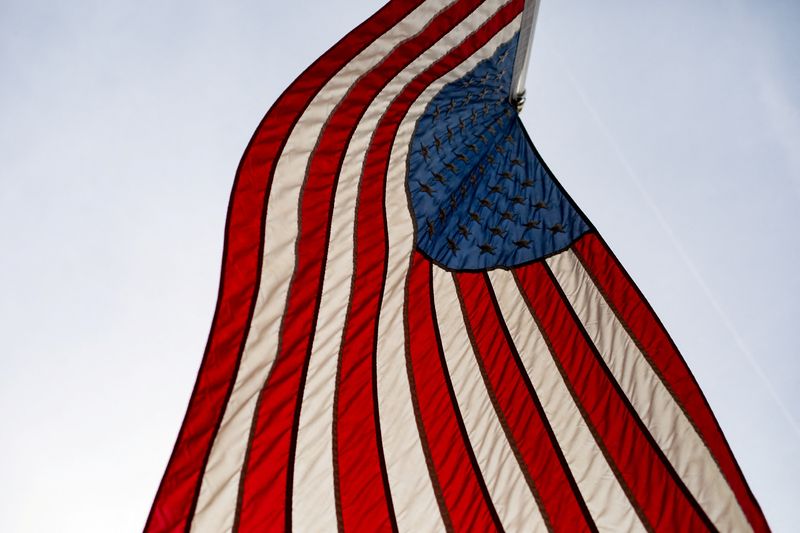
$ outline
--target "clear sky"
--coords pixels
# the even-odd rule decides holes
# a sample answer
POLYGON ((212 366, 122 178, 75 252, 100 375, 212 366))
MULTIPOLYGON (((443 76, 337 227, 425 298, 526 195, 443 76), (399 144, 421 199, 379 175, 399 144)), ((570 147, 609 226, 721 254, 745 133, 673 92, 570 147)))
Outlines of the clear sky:
MULTIPOLYGON (((214 311, 228 195, 238 160, 257 123, 282 90, 315 58, 378 7, 370 1, 311 1, 3 0, 0 4, 0 416, 0 531, 141 531, 185 411, 214 311)), ((800 4, 791 0, 622 1, 544 0, 535 36, 524 121, 547 162, 614 249, 663 320, 702 386, 755 494, 776 531, 792 531, 800 498, 800 59, 800 4)))

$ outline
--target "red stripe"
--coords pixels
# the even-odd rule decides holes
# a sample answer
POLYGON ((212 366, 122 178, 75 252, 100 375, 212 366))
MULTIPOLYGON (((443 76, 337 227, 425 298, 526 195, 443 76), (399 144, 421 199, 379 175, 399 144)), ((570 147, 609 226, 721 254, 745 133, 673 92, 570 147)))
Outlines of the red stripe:
POLYGON ((701 531, 713 528, 654 442, 583 331, 549 269, 541 262, 516 269, 515 274, 541 330, 553 352, 553 356, 591 428, 604 447, 610 462, 648 523, 658 531, 701 531))
POLYGON ((378 319, 386 266, 386 227, 384 207, 385 180, 394 139, 399 125, 409 108, 426 87, 479 49, 520 11, 523 3, 517 2, 501 12, 481 29, 423 73, 416 77, 393 102, 376 129, 366 160, 358 204, 355 273, 340 359, 340 367, 337 382, 336 431, 337 482, 340 516, 344 527, 370 531, 391 525, 395 527, 380 438, 375 377, 375 363, 378 319))
POLYGON ((387 252, 387 226, 384 209, 386 177, 390 152, 398 124, 388 119, 399 106, 396 101, 381 121, 373 136, 366 158, 357 201, 354 272, 337 374, 334 427, 334 453, 337 506, 340 529, 347 531, 372 531, 397 530, 383 454, 377 405, 375 366, 378 318, 386 272, 387 252))
POLYGON ((302 194, 300 210, 300 230, 297 246, 297 260, 280 334, 280 350, 260 397, 254 420, 253 436, 245 466, 240 500, 241 510, 239 525, 245 530, 254 530, 281 523, 291 530, 291 492, 297 428, 311 346, 316 323, 328 246, 334 193, 345 152, 355 128, 369 105, 391 79, 474 10, 481 0, 463 0, 440 12, 421 33, 404 42, 389 54, 379 67, 365 74, 345 97, 327 123, 311 161, 302 194))
POLYGON ((432 273, 432 264, 415 250, 408 281, 406 309, 407 314, 408 362, 421 423, 421 437, 427 444, 433 474, 441 488, 441 502, 444 506, 443 515, 448 516, 455 531, 493 531, 502 529, 477 464, 462 422, 441 347, 433 300, 432 273))
POLYGON ((500 417, 508 427, 513 444, 519 452, 522 468, 535 485, 544 513, 555 531, 591 531, 596 529, 583 499, 550 427, 543 409, 499 311, 494 293, 485 274, 460 273, 454 275, 469 333, 490 394, 496 399, 500 412, 500 417))
POLYGON ((769 527, 759 506, 748 486, 717 422, 702 392, 680 353, 646 300, 617 260, 599 236, 595 234, 588 234, 574 244, 574 250, 582 263, 609 304, 673 396, 692 422, 722 471, 751 525, 755 531, 768 531, 769 527))
POLYGON ((179 531, 188 528, 207 459, 233 385, 255 303, 262 265, 264 225, 267 203, 276 159, 296 121, 316 94, 330 78, 373 41, 396 24, 423 1, 396 1, 388 4, 344 38, 316 61, 288 87, 260 123, 243 155, 234 182, 227 216, 221 278, 216 310, 203 359, 184 420, 145 526, 145 532, 179 531))

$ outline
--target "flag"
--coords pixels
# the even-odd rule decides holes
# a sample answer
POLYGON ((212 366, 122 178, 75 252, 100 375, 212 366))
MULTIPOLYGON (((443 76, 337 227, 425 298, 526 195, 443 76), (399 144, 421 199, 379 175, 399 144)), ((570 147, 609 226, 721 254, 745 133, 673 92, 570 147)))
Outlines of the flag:
POLYGON ((527 136, 510 95, 525 62, 534 2, 519 0, 392 0, 312 64, 282 95, 261 122, 243 156, 230 199, 219 299, 205 354, 185 419, 144 530, 149 531, 546 531, 766 531, 768 526, 695 379, 655 314, 589 220, 559 184, 527 136))

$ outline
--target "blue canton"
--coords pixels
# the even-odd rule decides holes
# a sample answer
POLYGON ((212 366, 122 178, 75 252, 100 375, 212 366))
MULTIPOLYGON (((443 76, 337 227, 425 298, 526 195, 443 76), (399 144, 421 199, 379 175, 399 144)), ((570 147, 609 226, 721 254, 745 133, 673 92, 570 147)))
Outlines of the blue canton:
POLYGON ((590 228, 538 157, 519 121, 516 110, 508 99, 518 36, 500 46, 493 56, 481 62, 464 77, 445 86, 430 103, 418 121, 410 146, 408 184, 416 225, 416 243, 419 250, 439 265, 452 270, 476 270, 513 267, 540 259, 564 249, 590 228))

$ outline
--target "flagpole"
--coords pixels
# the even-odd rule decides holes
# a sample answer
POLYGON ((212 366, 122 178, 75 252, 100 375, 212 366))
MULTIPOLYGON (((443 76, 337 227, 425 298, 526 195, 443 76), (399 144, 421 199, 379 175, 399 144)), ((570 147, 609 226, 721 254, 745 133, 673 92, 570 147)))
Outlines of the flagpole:
POLYGON ((512 103, 516 106, 520 112, 525 101, 525 81, 529 64, 534 32, 540 4, 542 0, 525 0, 525 5, 523 13, 519 38, 509 98, 512 103))

